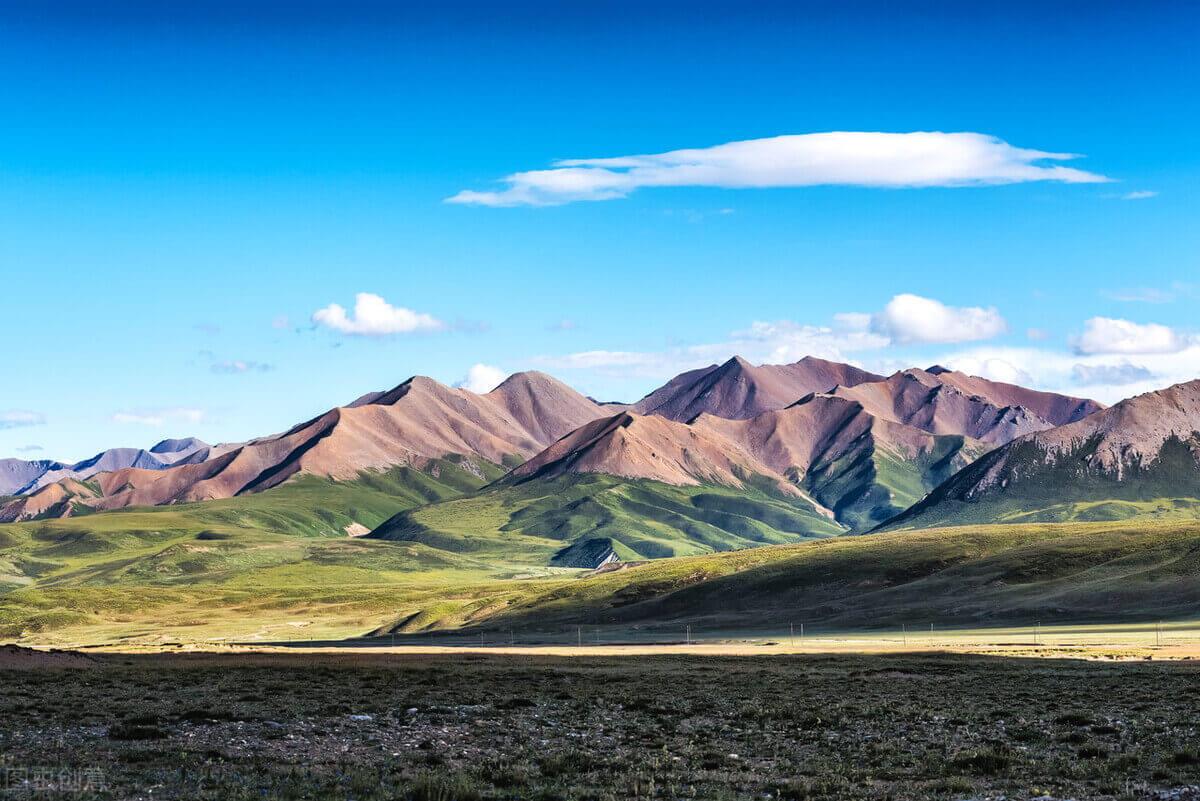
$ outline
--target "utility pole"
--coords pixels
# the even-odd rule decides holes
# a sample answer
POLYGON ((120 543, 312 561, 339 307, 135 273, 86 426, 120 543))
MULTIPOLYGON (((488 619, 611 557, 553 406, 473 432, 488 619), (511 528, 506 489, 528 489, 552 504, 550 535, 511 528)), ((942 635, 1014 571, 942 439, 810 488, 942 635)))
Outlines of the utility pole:
POLYGON ((686 640, 686 644, 690 646, 690 625, 687 625, 686 628, 686 636, 685 634, 686 640))
POLYGON ((805 624, 801 623, 800 631, 801 633, 801 642, 803 643, 805 635, 805 624))

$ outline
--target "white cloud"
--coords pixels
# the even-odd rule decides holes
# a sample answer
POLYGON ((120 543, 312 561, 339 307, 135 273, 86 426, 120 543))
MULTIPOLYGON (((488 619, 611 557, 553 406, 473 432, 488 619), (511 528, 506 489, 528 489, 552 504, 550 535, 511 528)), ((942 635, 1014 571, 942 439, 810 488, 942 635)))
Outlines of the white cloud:
POLYGON ((347 315, 346 309, 335 302, 313 313, 312 322, 347 334, 367 336, 382 336, 394 334, 441 330, 446 327, 444 323, 428 314, 420 313, 403 307, 393 306, 381 297, 371 293, 357 293, 353 315, 347 315))
POLYGON ((1038 328, 1028 328, 1026 331, 1026 338, 1033 341, 1043 341, 1049 338, 1049 332, 1044 329, 1038 328))
POLYGON ((41 413, 27 410, 13 409, 11 410, 0 411, 0 430, 20 428, 41 425, 46 422, 45 416, 41 413))
POLYGON ((1174 353, 1188 346, 1188 339, 1167 326, 1153 323, 1141 324, 1122 319, 1094 317, 1085 322, 1083 334, 1073 339, 1074 350, 1080 354, 1139 354, 1174 353))
POLYGON ((40 452, 44 450, 42 446, 34 444, 23 446, 17 448, 16 450, 21 453, 40 452))
POLYGON ((1147 199, 1155 197, 1159 194, 1157 191, 1147 190, 1138 190, 1129 192, 1121 196, 1123 200, 1138 200, 1147 199))
POLYGON ((881 312, 872 317, 871 328, 874 332, 888 337, 900 344, 953 343, 988 339, 1007 332, 1007 323, 995 308, 946 306, 938 301, 911 294, 902 294, 894 297, 881 312))
POLYGON ((229 374, 238 374, 252 372, 267 372, 273 369, 272 365, 255 361, 231 360, 225 360, 211 365, 211 370, 216 373, 229 374))
POLYGON ((508 373, 499 368, 481 363, 477 363, 470 368, 464 378, 453 385, 479 394, 488 392, 495 388, 507 378, 508 373))
POLYGON ((169 422, 180 422, 192 424, 198 424, 204 421, 207 413, 202 409, 187 407, 167 407, 165 408, 126 410, 115 412, 110 418, 114 423, 142 425, 154 427, 160 427, 169 422))
POLYGON ((948 187, 1009 184, 1045 180, 1072 183, 1108 182, 1104 176, 1050 162, 1074 159, 1077 155, 1014 147, 993 136, 976 133, 915 132, 907 133, 861 132, 830 132, 772 137, 656 154, 556 161, 551 168, 514 173, 503 179, 504 188, 493 191, 462 190, 446 202, 500 207, 525 205, 540 206, 621 198, 641 187, 668 186, 702 186, 732 188, 800 187, 822 185, 846 185, 889 188, 948 187))

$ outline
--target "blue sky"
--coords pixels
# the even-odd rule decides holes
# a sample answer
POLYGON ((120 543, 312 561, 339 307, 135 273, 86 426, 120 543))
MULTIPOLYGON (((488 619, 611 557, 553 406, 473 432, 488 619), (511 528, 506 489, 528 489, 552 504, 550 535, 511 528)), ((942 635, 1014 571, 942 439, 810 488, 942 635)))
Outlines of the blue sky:
MULTIPOLYGON (((6 345, 0 400, 0 457, 79 459, 100 449, 192 433, 214 442, 262 435, 418 373, 449 383, 541 368, 600 398, 632 400, 677 371, 739 353, 761 363, 816 353, 882 370, 933 362, 1109 400, 1200 375, 1197 99, 1199 12, 1182 4, 1009 4, 990 10, 895 4, 439 4, 423 11, 386 3, 120 4, 6 4, 0 11, 0 317, 6 345), (784 171, 760 139, 830 132, 974 132, 963 168, 960 140, 936 139, 914 187, 890 184, 907 173, 909 139, 834 140, 845 163, 810 186, 802 163, 784 171), (506 175, 564 169, 555 162, 662 154, 683 149, 718 177, 694 179, 660 158, 637 167, 584 164, 583 191, 536 190, 533 204, 446 203, 461 192, 504 193, 506 175), (1028 180, 1028 172, 1058 166, 1112 180, 1028 180), (719 144, 748 141, 749 162, 726 165, 719 144), (1021 161, 1001 145, 1081 158, 1021 161), (383 299, 376 316, 353 316, 359 293, 383 299), (608 199, 591 199, 614 174, 623 187, 608 199)), ((789 140, 801 157, 818 139, 789 140)))

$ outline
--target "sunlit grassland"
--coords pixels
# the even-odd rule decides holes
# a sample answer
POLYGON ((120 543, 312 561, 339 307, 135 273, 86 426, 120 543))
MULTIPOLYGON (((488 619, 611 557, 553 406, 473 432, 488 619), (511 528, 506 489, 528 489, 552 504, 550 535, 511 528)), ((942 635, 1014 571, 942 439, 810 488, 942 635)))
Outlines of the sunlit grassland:
POLYGON ((457 553, 423 543, 285 534, 208 521, 200 532, 188 520, 189 509, 178 508, 6 526, 0 561, 12 589, 0 597, 0 629, 6 638, 44 644, 323 640, 383 632, 569 632, 579 625, 677 631, 687 624, 706 631, 782 629, 792 620, 830 629, 892 629, 936 623, 937 629, 1080 621, 1130 622, 1193 617, 1200 608, 1200 527, 1193 523, 1088 523, 974 526, 829 539, 651 561, 604 573, 553 568, 538 560, 552 551, 528 553, 514 547, 509 560, 494 552, 457 553), (115 525, 118 517, 139 525, 115 525))

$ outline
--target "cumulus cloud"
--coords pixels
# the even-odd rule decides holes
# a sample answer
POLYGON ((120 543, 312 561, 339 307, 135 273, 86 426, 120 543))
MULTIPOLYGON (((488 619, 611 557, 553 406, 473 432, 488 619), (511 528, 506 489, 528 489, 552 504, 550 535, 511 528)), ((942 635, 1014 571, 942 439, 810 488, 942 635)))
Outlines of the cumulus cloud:
POLYGON ((41 425, 46 422, 45 416, 39 412, 17 409, 0 411, 0 430, 4 430, 41 425))
POLYGON ((1141 324, 1122 319, 1094 317, 1085 322, 1083 333, 1073 339, 1074 350, 1080 354, 1141 354, 1172 353, 1182 350, 1189 344, 1188 339, 1167 326, 1154 323, 1141 324))
POLYGON ((445 200, 450 203, 492 206, 542 206, 623 198, 640 187, 695 186, 734 188, 803 187, 821 185, 845 185, 888 188, 951 187, 1009 184, 1036 181, 1092 183, 1109 181, 1105 176, 1054 163, 1074 159, 1078 155, 1015 147, 995 137, 978 133, 913 132, 909 133, 859 132, 831 132, 781 136, 734 142, 709 147, 621 157, 559 160, 548 169, 519 172, 504 177, 502 189, 485 191, 464 190, 445 200))
POLYGON ((210 368, 214 373, 225 374, 240 374, 254 372, 267 372, 274 369, 272 365, 265 363, 254 361, 232 360, 227 360, 213 363, 210 368))
POLYGON ((488 392, 495 388, 507 378, 508 373, 498 367, 477 363, 470 368, 464 378, 454 384, 455 387, 462 388, 480 394, 488 392))
POLYGON ((366 336, 383 336, 395 334, 443 330, 447 326, 429 314, 419 313, 407 308, 392 305, 379 295, 368 293, 356 293, 353 314, 348 316, 346 309, 337 303, 333 303, 313 313, 312 318, 313 323, 347 334, 366 336))
POLYGON ((188 407, 163 407, 163 408, 129 410, 118 411, 111 415, 110 420, 115 423, 141 425, 153 427, 160 427, 169 422, 177 422, 193 424, 198 424, 204 421, 207 415, 203 409, 188 407))
POLYGON ((939 301, 910 294, 902 294, 894 297, 881 312, 871 318, 871 330, 901 344, 954 343, 989 339, 1007 332, 1007 324, 996 308, 946 306, 939 301))

